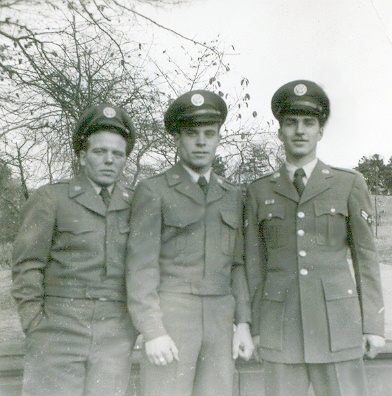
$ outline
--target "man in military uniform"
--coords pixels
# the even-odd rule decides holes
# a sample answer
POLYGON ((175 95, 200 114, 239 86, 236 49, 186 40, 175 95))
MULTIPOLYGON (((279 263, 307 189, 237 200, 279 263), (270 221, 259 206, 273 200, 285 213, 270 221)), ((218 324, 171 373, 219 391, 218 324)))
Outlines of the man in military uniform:
POLYGON ((211 167, 220 140, 219 131, 227 115, 226 103, 217 95, 203 90, 197 90, 186 93, 175 100, 166 112, 164 119, 167 131, 173 135, 181 161, 165 172, 143 181, 136 188, 133 204, 127 264, 129 270, 127 281, 130 311, 136 327, 145 339, 145 357, 142 365, 141 382, 144 395, 171 396, 227 396, 232 394, 234 360, 238 355, 248 360, 254 349, 249 329, 250 307, 243 263, 242 198, 239 188, 213 173, 211 167), (234 320, 237 326, 233 335, 234 320))
POLYGON ((118 183, 127 159, 134 145, 135 129, 130 118, 123 109, 104 103, 87 109, 78 120, 73 137, 73 147, 80 160, 82 172, 72 179, 41 187, 30 197, 22 211, 21 225, 14 247, 12 293, 18 304, 22 326, 26 334, 26 346, 23 395, 92 396, 124 395, 129 382, 131 365, 130 356, 136 334, 126 305, 125 268, 125 255, 129 229, 130 205, 131 193, 118 183))
POLYGON ((362 358, 365 351, 372 358, 384 344, 384 312, 379 269, 371 225, 372 207, 364 178, 355 171, 328 166, 316 158, 317 143, 322 139, 325 125, 329 115, 329 101, 324 91, 314 82, 299 80, 283 85, 272 97, 272 111, 280 124, 279 137, 285 148, 286 162, 279 170, 257 180, 249 186, 246 207, 246 265, 253 312, 252 331, 257 352, 264 361, 266 395, 305 395, 311 382, 316 395, 366 395, 366 381, 362 358), (347 251, 351 251, 352 267, 347 260, 347 251))

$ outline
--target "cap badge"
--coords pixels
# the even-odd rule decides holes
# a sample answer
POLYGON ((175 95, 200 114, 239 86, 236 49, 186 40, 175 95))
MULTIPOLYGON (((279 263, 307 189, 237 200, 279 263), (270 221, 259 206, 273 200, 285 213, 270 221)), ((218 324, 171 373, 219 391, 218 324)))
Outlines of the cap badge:
POLYGON ((194 106, 200 106, 204 104, 204 97, 200 94, 195 94, 191 97, 191 101, 194 106))
POLYGON ((297 84, 294 88, 294 93, 298 96, 303 96, 307 92, 307 88, 306 85, 302 84, 297 84))
POLYGON ((103 109, 103 114, 108 118, 112 118, 116 116, 116 112, 114 108, 110 107, 107 107, 103 109))

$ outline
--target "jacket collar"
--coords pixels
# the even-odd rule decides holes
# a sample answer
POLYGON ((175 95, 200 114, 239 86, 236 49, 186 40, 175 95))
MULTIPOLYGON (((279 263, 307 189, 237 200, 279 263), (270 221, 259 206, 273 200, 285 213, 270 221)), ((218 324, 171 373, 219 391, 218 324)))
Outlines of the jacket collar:
POLYGON ((188 197, 194 201, 202 205, 206 202, 209 203, 216 201, 222 198, 225 193, 227 188, 223 180, 218 176, 212 172, 211 175, 208 189, 207 198, 197 184, 192 179, 188 172, 183 167, 179 162, 166 172, 166 176, 169 187, 175 188, 180 193, 188 197))
POLYGON ((96 192, 92 185, 85 175, 81 173, 71 180, 69 184, 69 197, 88 209, 97 213, 102 216, 106 216, 107 211, 112 211, 123 210, 129 208, 131 195, 120 185, 116 183, 111 195, 111 201, 107 210, 100 196, 96 192))
POLYGON ((300 198, 293 184, 288 175, 287 169, 284 165, 270 177, 270 181, 273 185, 274 192, 284 196, 289 199, 301 204, 306 202, 330 188, 332 183, 331 179, 334 175, 333 171, 330 167, 319 160, 308 181, 302 196, 300 198))

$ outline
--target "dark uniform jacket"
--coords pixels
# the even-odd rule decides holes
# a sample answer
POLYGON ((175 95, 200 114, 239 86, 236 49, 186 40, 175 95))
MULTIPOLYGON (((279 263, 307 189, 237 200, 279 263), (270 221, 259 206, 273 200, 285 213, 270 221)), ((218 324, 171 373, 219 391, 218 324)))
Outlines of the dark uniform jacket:
POLYGON ((118 184, 115 185, 107 212, 101 197, 97 194, 89 180, 82 174, 75 178, 39 188, 26 203, 22 211, 20 231, 14 244, 13 261, 13 296, 17 300, 23 329, 27 331, 32 321, 40 320, 45 295, 74 298, 100 298, 117 301, 125 301, 125 254, 129 228, 131 192, 118 184))
POLYGON ((236 299, 236 319, 237 323, 250 321, 249 293, 247 288, 243 263, 243 245, 242 224, 243 202, 240 189, 214 174, 211 175, 207 197, 182 166, 178 164, 166 172, 140 182, 136 189, 133 202, 131 229, 128 250, 128 286, 130 311, 136 328, 149 340, 167 334, 162 321, 159 293, 165 291, 203 296, 216 295, 233 295, 236 299))
POLYGON ((347 360, 363 357, 362 338, 363 333, 384 335, 384 312, 379 269, 371 224, 371 201, 363 178, 358 172, 329 167, 319 160, 300 199, 285 167, 256 181, 249 186, 246 212, 246 265, 253 312, 253 333, 261 336, 261 354, 264 360, 287 363, 322 363, 347 360), (348 249, 351 253, 352 262, 351 271, 347 257, 348 249))

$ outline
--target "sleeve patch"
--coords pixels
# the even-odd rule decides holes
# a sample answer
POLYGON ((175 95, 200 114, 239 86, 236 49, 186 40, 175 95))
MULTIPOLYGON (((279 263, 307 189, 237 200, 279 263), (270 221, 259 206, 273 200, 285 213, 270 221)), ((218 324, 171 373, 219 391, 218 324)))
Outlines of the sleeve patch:
POLYGON ((361 210, 361 217, 365 219, 364 220, 369 224, 372 224, 373 222, 373 217, 365 211, 363 210, 361 210))

